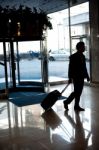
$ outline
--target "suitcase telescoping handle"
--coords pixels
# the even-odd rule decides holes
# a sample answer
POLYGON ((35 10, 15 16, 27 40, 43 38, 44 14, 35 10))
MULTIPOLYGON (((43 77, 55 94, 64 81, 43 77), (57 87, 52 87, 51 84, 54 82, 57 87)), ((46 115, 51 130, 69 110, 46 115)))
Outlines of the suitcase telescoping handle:
POLYGON ((66 90, 70 83, 69 82, 61 92, 61 94, 66 90))

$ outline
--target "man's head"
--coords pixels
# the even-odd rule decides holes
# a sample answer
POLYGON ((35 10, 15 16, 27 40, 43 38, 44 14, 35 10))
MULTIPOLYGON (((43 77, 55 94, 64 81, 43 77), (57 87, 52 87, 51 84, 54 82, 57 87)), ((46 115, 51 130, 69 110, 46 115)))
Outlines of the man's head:
POLYGON ((85 46, 84 42, 81 41, 77 43, 76 48, 78 52, 83 53, 85 50, 85 46))

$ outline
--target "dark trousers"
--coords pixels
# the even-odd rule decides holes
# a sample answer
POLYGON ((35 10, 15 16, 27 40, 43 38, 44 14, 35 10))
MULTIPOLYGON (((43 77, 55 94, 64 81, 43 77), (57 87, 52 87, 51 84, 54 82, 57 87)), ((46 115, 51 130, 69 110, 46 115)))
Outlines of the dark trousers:
POLYGON ((84 84, 84 79, 75 79, 74 81, 73 79, 74 90, 69 96, 67 99, 67 100, 64 101, 64 103, 69 104, 73 101, 74 97, 75 99, 75 107, 79 107, 80 97, 81 96, 84 84))

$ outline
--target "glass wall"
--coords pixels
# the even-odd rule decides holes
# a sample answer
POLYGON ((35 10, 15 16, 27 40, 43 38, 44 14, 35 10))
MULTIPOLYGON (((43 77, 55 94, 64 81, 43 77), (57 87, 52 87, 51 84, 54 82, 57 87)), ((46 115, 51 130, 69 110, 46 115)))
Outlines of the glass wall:
POLYGON ((86 46, 86 49, 85 54, 87 62, 87 67, 90 74, 90 68, 89 45, 90 30, 89 25, 89 3, 87 2, 85 3, 71 7, 69 8, 71 9, 66 9, 61 11, 50 14, 49 17, 51 18, 52 26, 53 24, 53 29, 52 31, 48 31, 48 50, 49 66, 48 64, 49 72, 49 82, 63 81, 68 79, 68 60, 70 53, 74 53, 76 50, 76 46, 77 42, 82 41, 84 41, 86 46))
POLYGON ((49 72, 49 82, 54 82, 63 81, 67 79, 68 73, 68 61, 70 54, 70 43, 69 36, 70 38, 69 31, 69 20, 65 26, 65 18, 68 18, 68 9, 65 9, 65 10, 50 14, 49 16, 51 19, 52 24, 53 26, 53 30, 49 31, 48 32, 48 50, 49 66, 48 64, 49 72))
POLYGON ((89 2, 87 2, 82 4, 81 4, 70 8, 70 12, 71 26, 71 48, 72 48, 71 52, 74 53, 76 51, 75 46, 76 48, 76 43, 80 41, 83 41, 85 44, 86 48, 84 53, 86 58, 87 66, 87 68, 90 75, 90 52, 89 47, 90 33, 89 18, 89 2), (77 11, 74 10, 79 10, 77 11))

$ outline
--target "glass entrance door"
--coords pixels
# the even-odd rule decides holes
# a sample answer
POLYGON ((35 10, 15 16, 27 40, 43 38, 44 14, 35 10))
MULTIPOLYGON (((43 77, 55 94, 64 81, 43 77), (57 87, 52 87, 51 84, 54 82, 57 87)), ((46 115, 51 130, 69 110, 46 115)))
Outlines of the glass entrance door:
POLYGON ((3 44, 4 43, 0 42, 0 90, 2 90, 6 88, 5 74, 4 60, 4 53, 3 48, 3 44))
POLYGON ((44 62, 43 64, 44 59, 41 59, 41 53, 43 53, 43 46, 41 50, 41 45, 40 41, 36 42, 32 41, 24 42, 15 42, 12 41, 8 42, 0 42, 0 90, 8 88, 15 88, 21 86, 30 86, 39 87, 40 89, 44 89, 44 78, 43 74, 46 70, 44 68, 44 62))
POLYGON ((11 51, 9 50, 11 50, 10 46, 10 42, 7 42, 3 41, 5 42, 0 42, 0 90, 4 90, 4 89, 13 87, 12 78, 12 68, 11 65, 12 67, 11 62, 11 51))
POLYGON ((16 78, 16 82, 17 86, 20 85, 30 85, 35 86, 33 85, 39 86, 43 86, 42 79, 42 70, 41 63, 42 59, 39 57, 41 56, 41 52, 40 41, 23 41, 19 42, 14 42, 14 56, 16 69, 15 74, 16 78))

